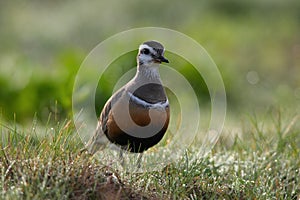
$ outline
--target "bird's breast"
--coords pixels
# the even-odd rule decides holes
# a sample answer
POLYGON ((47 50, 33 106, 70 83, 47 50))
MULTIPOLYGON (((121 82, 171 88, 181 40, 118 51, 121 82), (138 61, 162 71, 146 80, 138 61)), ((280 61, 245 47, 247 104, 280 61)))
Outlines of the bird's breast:
POLYGON ((151 147, 159 142, 162 138, 167 129, 169 122, 170 111, 169 107, 169 103, 166 97, 163 101, 159 101, 154 103, 151 103, 139 98, 129 91, 125 91, 121 98, 117 101, 111 105, 111 111, 108 118, 107 125, 108 130, 107 132, 107 136, 109 140, 122 146, 129 145, 130 151, 135 152, 141 152, 151 147))

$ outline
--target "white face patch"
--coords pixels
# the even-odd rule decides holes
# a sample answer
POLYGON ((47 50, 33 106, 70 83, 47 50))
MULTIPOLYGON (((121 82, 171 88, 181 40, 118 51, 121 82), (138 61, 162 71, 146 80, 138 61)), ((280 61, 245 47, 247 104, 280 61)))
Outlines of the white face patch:
POLYGON ((139 59, 139 63, 143 65, 147 64, 151 64, 153 61, 153 59, 151 55, 150 54, 148 55, 143 54, 139 54, 138 59, 139 59))

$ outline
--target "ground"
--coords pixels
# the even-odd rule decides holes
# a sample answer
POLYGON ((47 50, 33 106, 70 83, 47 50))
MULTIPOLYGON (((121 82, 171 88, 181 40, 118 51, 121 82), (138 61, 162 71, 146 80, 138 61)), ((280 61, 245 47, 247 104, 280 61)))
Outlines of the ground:
POLYGON ((234 136, 233 140, 223 135, 210 154, 204 157, 193 159, 197 152, 192 146, 177 162, 165 166, 162 170, 138 173, 130 171, 120 171, 102 163, 86 152, 82 152, 83 145, 75 131, 72 122, 68 121, 50 127, 43 127, 44 136, 39 136, 34 124, 31 130, 19 130, 16 126, 1 124, 2 144, 0 161, 1 173, 1 179, 0 183, 2 199, 273 199, 300 199, 300 185, 299 130, 296 125, 297 117, 287 120, 278 121, 266 127, 261 126, 254 117, 249 122, 250 128, 243 130, 244 137, 234 136))

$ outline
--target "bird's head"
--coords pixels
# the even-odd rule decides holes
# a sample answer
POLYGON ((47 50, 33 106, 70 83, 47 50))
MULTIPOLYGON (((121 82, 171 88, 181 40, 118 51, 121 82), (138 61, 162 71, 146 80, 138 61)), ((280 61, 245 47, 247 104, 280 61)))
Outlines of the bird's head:
POLYGON ((156 66, 163 62, 168 63, 170 62, 164 57, 164 49, 163 45, 156 41, 148 41, 146 42, 145 42, 139 46, 139 50, 137 58, 138 64, 141 66, 156 66))

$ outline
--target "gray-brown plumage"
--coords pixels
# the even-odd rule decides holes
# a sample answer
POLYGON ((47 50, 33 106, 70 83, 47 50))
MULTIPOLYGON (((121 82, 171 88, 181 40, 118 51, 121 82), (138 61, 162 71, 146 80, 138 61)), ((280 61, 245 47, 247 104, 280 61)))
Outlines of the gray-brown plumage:
POLYGON ((93 136, 87 144, 87 149, 93 154, 100 149, 105 147, 106 143, 112 143, 128 151, 136 153, 141 153, 158 143, 163 137, 168 127, 170 111, 167 97, 159 75, 158 67, 161 62, 169 62, 163 55, 164 53, 164 47, 159 43, 155 41, 147 41, 140 45, 137 60, 138 63, 137 70, 135 77, 115 93, 111 97, 107 102, 101 112, 97 128, 93 136))

